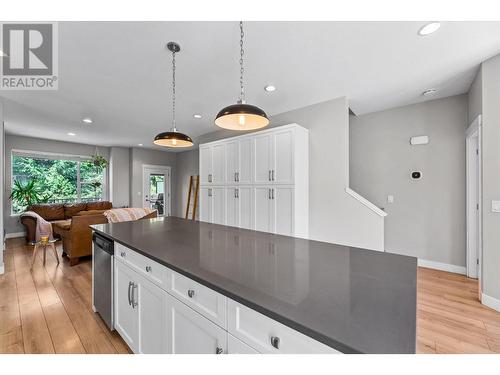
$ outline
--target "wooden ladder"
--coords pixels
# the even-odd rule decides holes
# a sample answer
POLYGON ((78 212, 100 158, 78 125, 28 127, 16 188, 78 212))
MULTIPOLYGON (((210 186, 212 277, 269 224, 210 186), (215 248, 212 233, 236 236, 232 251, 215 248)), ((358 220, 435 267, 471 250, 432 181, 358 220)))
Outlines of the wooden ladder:
POLYGON ((189 183, 189 187, 187 205, 186 209, 185 218, 187 219, 196 220, 196 211, 198 203, 199 187, 199 175, 194 176, 190 176, 189 183))

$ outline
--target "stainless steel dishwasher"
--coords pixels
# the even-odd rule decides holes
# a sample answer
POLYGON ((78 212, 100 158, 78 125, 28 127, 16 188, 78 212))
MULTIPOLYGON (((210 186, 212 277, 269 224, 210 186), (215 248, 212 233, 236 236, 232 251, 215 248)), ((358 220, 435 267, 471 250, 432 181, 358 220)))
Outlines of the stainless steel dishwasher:
POLYGON ((110 330, 114 330, 113 291, 113 275, 114 267, 113 263, 114 251, 114 242, 107 238, 94 232, 93 237, 92 280, 92 298, 94 311, 98 313, 104 321, 110 330))

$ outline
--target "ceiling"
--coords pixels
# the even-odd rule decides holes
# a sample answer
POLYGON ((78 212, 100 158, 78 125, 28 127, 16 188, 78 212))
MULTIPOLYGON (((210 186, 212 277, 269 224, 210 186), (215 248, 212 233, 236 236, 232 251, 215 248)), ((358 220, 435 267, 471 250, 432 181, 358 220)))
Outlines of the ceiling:
MULTIPOLYGON (((136 146, 140 143, 153 149, 152 140, 157 133, 171 128, 171 54, 163 48, 168 41, 176 41, 182 46, 177 58, 177 122, 179 130, 194 138, 216 130, 213 120, 219 109, 236 101, 239 89, 239 27, 237 22, 60 22, 59 27, 59 91, 3 91, 6 128, 8 133, 75 142, 112 146, 136 146), (90 116, 95 122, 90 126, 82 123, 81 118, 90 116), (203 114, 203 119, 193 119, 195 113, 203 114), (77 133, 72 138, 67 132, 77 133)), ((245 77, 247 102, 259 106, 272 115, 342 96, 347 96, 352 110, 358 115, 423 101, 467 92, 480 63, 500 52, 500 22, 444 22, 436 33, 425 37, 418 36, 417 32, 424 22, 246 22, 245 27, 245 77), (422 91, 435 87, 439 91, 432 97, 422 97, 422 91), (270 94, 263 90, 267 84, 274 84, 278 90, 270 94)))

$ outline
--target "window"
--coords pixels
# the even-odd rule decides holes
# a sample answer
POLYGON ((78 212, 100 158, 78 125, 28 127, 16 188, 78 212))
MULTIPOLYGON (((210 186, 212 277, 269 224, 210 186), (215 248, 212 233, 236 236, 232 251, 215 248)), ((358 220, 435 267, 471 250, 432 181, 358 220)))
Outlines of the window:
MULTIPOLYGON (((17 180, 20 184, 25 185, 31 181, 35 181, 35 188, 37 192, 37 203, 71 203, 78 202, 99 201, 103 199, 105 170, 95 167, 90 158, 49 155, 21 152, 12 152, 12 187, 17 180)), ((12 200, 12 214, 22 213, 27 207, 27 203, 12 200)))

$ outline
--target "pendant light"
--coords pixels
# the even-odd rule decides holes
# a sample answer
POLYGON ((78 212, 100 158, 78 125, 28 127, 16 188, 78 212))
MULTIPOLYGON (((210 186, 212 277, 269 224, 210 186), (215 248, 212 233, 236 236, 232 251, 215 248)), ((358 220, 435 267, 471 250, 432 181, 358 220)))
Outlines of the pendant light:
POLYGON ((243 76, 244 72, 243 57, 244 56, 243 41, 244 34, 243 29, 243 22, 240 22, 240 94, 239 99, 236 104, 231 105, 224 108, 217 114, 215 121, 216 125, 222 128, 232 130, 240 130, 242 131, 260 129, 268 125, 269 121, 265 112, 257 106, 246 104, 244 96, 244 85, 243 76))
POLYGON ((180 51, 180 45, 174 42, 169 42, 166 48, 172 52, 172 99, 173 97, 172 106, 172 130, 170 131, 161 133, 156 136, 153 143, 157 145, 175 148, 189 147, 193 145, 192 139, 188 136, 184 134, 177 131, 176 124, 176 115, 175 111, 176 97, 176 75, 175 77, 176 69, 176 62, 175 58, 176 54, 180 51))

